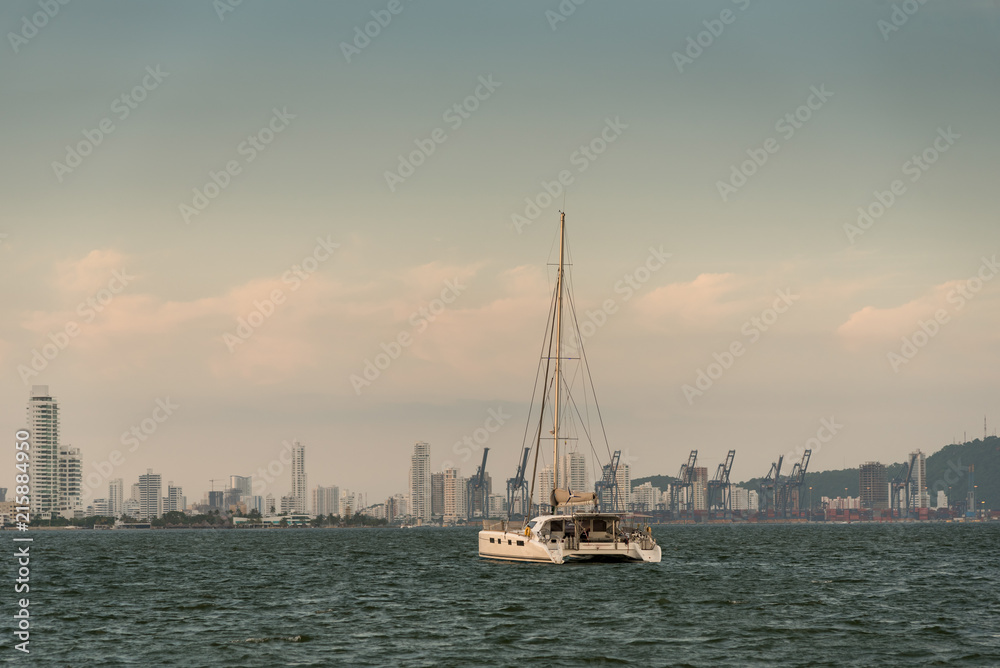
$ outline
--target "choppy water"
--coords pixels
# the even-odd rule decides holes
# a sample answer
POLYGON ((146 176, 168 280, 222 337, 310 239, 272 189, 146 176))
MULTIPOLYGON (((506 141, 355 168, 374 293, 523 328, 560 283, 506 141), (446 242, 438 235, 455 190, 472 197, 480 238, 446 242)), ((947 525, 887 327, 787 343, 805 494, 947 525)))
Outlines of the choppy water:
MULTIPOLYGON (((1000 525, 664 527, 654 531, 664 548, 661 565, 544 565, 496 563, 477 559, 474 529, 79 532, 33 532, 31 594, 33 621, 30 657, 13 651, 10 632, 3 635, 1 655, 27 665, 94 666, 410 666, 751 665, 1000 665, 1000 525)), ((6 620, 13 609, 10 594, 2 599, 6 620)), ((11 533, 0 536, 11 547, 11 533)))

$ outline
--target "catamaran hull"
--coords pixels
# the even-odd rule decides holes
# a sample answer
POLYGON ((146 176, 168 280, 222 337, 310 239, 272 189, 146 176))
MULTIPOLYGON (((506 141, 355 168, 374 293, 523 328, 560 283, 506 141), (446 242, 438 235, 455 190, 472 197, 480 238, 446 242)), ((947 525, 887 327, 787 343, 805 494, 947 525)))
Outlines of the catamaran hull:
POLYGON ((508 531, 492 531, 484 530, 479 533, 479 555, 484 558, 507 561, 562 564, 573 562, 598 561, 603 562, 636 562, 659 563, 661 559, 661 550, 659 545, 655 544, 649 549, 643 549, 639 543, 582 543, 568 548, 566 540, 544 543, 536 537, 508 531))

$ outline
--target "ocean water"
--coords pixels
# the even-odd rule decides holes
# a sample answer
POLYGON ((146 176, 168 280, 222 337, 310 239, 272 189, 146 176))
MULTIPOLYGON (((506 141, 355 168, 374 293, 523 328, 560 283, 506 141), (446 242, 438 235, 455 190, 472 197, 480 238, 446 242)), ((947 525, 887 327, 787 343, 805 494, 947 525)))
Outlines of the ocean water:
MULTIPOLYGON (((679 666, 1000 665, 1000 525, 669 526, 653 530, 663 548, 662 564, 556 566, 489 562, 477 558, 475 529, 346 530, 31 532, 31 654, 14 651, 11 623, 2 640, 2 660, 35 666, 679 666)), ((3 597, 4 615, 11 620, 11 595, 3 597)), ((2 533, 11 554, 13 533, 2 533)))

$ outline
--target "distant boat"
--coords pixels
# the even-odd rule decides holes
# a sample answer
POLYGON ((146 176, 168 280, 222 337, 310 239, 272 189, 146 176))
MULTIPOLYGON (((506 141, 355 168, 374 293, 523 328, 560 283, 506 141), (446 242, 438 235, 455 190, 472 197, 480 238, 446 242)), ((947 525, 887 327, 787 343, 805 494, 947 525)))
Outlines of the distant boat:
MULTIPOLYGON (((516 523, 506 520, 483 520, 483 530, 479 532, 479 555, 485 558, 509 561, 550 563, 559 564, 577 561, 641 562, 661 562, 661 551, 648 526, 643 529, 629 525, 623 513, 597 511, 598 498, 596 493, 560 488, 560 440, 567 439, 562 422, 564 383, 563 369, 564 351, 563 339, 564 303, 567 297, 573 309, 572 295, 568 294, 565 267, 565 212, 560 215, 558 272, 550 317, 552 325, 547 328, 544 384, 534 447, 536 471, 545 415, 547 388, 553 388, 552 419, 553 459, 552 490, 548 501, 554 514, 536 516, 529 521, 516 523), (591 510, 580 513, 571 509, 590 506, 591 510)), ((532 493, 528 498, 528 509, 530 513, 535 480, 534 472, 531 478, 532 493)), ((584 358, 581 338, 578 345, 579 357, 584 358)))

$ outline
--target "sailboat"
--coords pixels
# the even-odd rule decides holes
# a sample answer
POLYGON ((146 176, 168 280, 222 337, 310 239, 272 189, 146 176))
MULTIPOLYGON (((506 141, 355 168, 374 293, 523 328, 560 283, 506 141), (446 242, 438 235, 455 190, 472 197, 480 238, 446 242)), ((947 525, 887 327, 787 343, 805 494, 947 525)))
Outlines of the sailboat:
MULTIPOLYGON (((516 522, 512 521, 509 507, 507 520, 484 520, 478 539, 479 555, 487 559, 560 564, 582 561, 657 563, 661 561, 661 549, 652 535, 650 527, 635 526, 621 511, 603 512, 598 509, 601 501, 596 492, 577 490, 560 486, 571 479, 567 471, 560 473, 560 443, 568 444, 570 437, 564 433, 568 405, 572 400, 565 378, 564 362, 570 359, 564 346, 565 304, 568 296, 572 313, 572 296, 567 294, 565 212, 560 212, 558 271, 542 360, 544 371, 542 398, 534 444, 535 458, 527 504, 529 515, 532 508, 538 460, 543 436, 548 388, 552 390, 551 408, 552 426, 550 432, 553 442, 552 489, 547 501, 552 513, 516 522)), ((582 338, 577 327, 579 357, 583 358, 582 338)), ((527 449, 518 477, 523 479, 527 456, 527 449)))

